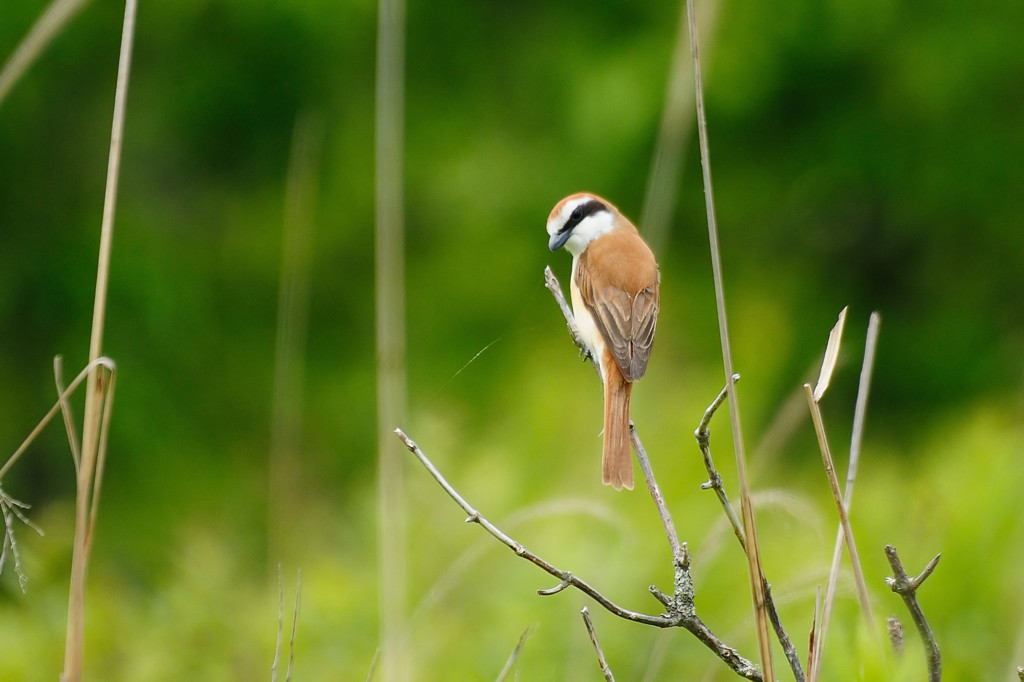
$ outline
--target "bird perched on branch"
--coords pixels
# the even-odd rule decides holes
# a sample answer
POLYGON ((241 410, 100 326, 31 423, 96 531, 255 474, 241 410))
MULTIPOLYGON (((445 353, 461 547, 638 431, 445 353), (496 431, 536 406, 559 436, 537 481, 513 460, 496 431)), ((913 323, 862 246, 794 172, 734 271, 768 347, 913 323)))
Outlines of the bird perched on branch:
POLYGON ((549 215, 546 227, 551 252, 564 246, 573 257, 570 288, 573 311, 580 337, 598 368, 604 385, 604 418, 602 472, 603 482, 617 489, 634 487, 629 428, 629 409, 632 384, 644 375, 651 351, 659 308, 659 270, 653 254, 634 226, 614 205, 593 194, 577 192, 559 201, 549 215))

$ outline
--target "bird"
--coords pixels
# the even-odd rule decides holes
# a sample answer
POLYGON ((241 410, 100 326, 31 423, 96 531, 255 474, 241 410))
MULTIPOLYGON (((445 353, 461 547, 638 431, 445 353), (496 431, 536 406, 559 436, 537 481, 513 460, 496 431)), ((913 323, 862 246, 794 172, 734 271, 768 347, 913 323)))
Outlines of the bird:
POLYGON ((602 466, 602 482, 617 490, 633 488, 633 468, 630 447, 630 402, 632 384, 644 376, 652 349, 660 303, 660 271, 653 253, 632 223, 610 202, 592 193, 581 192, 569 195, 557 203, 549 214, 546 226, 551 252, 563 247, 572 255, 570 289, 573 312, 580 339, 599 370, 604 390, 604 416, 602 466))

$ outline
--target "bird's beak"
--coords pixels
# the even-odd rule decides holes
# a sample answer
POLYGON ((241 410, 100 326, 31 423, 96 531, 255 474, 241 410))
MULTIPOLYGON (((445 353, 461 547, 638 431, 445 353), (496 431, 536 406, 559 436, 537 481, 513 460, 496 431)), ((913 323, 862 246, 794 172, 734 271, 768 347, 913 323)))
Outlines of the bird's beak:
POLYGON ((549 238, 549 247, 550 251, 554 251, 562 247, 571 235, 572 231, 570 229, 565 231, 559 232, 549 238))

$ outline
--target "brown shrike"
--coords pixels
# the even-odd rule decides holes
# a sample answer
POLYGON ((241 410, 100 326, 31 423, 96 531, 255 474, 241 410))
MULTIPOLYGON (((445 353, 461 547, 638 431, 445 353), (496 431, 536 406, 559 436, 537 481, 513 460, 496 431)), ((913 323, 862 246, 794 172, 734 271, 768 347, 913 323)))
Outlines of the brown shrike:
POLYGON ((629 428, 629 408, 632 383, 644 375, 652 347, 659 307, 659 270, 653 254, 632 223, 607 201, 590 193, 577 193, 562 199, 551 211, 546 226, 551 251, 564 246, 573 257, 570 288, 573 311, 580 337, 597 365, 604 384, 603 481, 617 489, 634 487, 629 428))

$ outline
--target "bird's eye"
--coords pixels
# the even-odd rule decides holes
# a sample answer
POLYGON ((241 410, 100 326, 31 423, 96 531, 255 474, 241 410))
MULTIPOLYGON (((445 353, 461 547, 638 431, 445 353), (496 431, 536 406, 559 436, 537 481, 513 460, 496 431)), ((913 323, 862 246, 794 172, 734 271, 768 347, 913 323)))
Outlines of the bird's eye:
POLYGON ((578 205, 573 211, 570 217, 570 222, 577 223, 582 220, 583 216, 583 207, 578 205))

